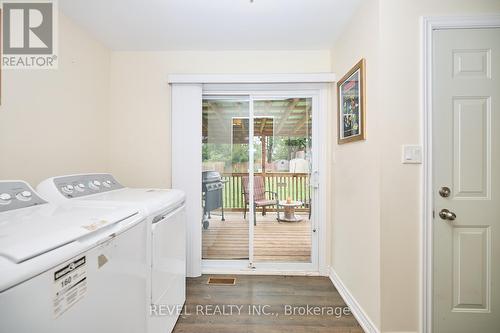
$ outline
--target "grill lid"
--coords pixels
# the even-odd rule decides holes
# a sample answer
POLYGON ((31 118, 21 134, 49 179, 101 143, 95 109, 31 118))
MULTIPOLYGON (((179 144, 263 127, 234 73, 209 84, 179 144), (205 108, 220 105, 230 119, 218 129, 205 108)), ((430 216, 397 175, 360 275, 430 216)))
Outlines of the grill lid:
POLYGON ((204 183, 208 183, 221 181, 221 176, 219 172, 215 171, 203 171, 202 174, 202 182, 204 183))

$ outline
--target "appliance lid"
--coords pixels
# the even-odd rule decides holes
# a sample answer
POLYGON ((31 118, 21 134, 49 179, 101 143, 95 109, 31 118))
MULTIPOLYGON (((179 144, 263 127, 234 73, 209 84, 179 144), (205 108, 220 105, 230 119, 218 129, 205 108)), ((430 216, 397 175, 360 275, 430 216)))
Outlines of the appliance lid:
POLYGON ((137 188, 125 188, 116 190, 81 198, 82 201, 101 201, 114 202, 131 205, 140 206, 148 215, 160 211, 170 211, 183 204, 186 199, 183 191, 175 189, 159 189, 137 188))
POLYGON ((91 235, 104 228, 125 220, 138 214, 137 210, 129 208, 108 206, 109 207, 95 207, 89 208, 71 204, 57 206, 50 204, 46 204, 0 214, 0 255, 15 263, 20 263, 80 239, 91 235))

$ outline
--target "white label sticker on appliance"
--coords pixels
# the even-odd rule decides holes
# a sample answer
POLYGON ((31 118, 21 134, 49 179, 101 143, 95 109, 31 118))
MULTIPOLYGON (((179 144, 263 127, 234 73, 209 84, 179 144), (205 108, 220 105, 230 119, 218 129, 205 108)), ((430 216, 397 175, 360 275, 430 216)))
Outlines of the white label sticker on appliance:
POLYGON ((79 301, 85 296, 87 289, 87 274, 86 257, 83 256, 58 269, 58 270, 54 272, 54 296, 53 300, 54 316, 56 318, 63 314, 67 310, 79 301))

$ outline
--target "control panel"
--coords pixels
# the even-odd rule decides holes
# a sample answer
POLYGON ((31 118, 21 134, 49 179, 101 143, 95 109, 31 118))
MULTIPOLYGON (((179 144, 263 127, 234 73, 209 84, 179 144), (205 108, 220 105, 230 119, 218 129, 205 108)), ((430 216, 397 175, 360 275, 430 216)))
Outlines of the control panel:
POLYGON ((63 196, 70 199, 72 198, 76 198, 123 188, 123 186, 116 181, 112 175, 108 174, 88 174, 86 175, 77 175, 54 178, 54 185, 63 196))
POLYGON ((10 211, 11 210, 29 207, 46 203, 46 201, 39 197, 27 183, 18 181, 0 181, 0 212, 10 211))

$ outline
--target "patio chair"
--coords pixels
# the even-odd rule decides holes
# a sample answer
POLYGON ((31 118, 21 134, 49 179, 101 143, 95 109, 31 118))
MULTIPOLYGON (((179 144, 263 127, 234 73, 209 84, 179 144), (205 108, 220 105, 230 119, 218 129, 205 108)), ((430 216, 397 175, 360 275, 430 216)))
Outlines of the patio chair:
MULTIPOLYGON (((269 191, 265 190, 264 180, 264 176, 254 176, 254 225, 256 225, 256 216, 255 212, 257 207, 262 207, 262 215, 264 216, 266 213, 266 206, 276 206, 277 216, 277 220, 279 220, 279 200, 277 192, 269 191), (271 198, 266 198, 266 193, 271 194, 271 198)), ((249 204, 249 176, 242 176, 242 186, 245 205, 244 210, 244 218, 246 218, 246 214, 247 208, 249 204)))

